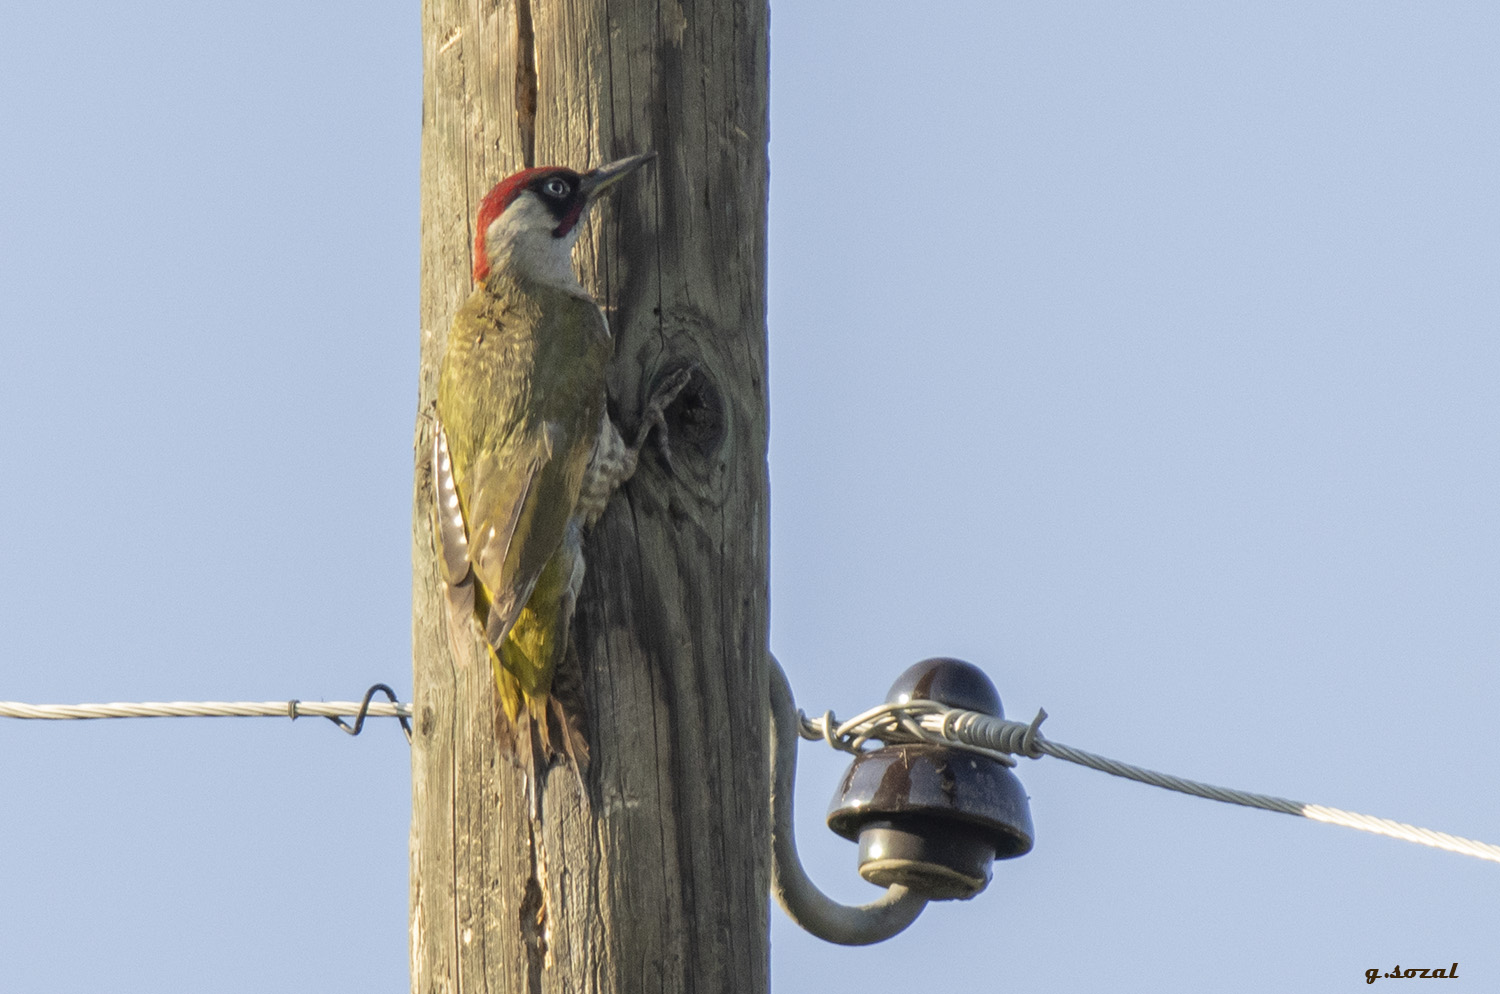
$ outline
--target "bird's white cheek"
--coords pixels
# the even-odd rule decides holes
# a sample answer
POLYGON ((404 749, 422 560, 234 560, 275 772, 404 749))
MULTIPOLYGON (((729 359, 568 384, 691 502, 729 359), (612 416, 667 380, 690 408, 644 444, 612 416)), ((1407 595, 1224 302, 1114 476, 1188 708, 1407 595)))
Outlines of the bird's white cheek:
POLYGON ((514 203, 499 217, 492 222, 486 232, 486 248, 491 270, 496 271, 509 268, 539 282, 572 288, 579 285, 572 262, 572 248, 577 239, 579 229, 577 225, 564 237, 554 237, 552 233, 557 223, 551 213, 535 198, 528 195, 514 203))

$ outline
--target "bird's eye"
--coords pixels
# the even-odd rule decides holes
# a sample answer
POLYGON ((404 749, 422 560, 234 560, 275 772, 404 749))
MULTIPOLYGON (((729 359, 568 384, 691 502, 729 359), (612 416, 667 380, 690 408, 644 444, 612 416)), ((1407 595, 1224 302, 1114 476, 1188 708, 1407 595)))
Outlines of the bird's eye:
POLYGON ((561 178, 553 178, 546 181, 543 187, 544 192, 549 196, 556 198, 563 198, 569 193, 569 184, 561 178))

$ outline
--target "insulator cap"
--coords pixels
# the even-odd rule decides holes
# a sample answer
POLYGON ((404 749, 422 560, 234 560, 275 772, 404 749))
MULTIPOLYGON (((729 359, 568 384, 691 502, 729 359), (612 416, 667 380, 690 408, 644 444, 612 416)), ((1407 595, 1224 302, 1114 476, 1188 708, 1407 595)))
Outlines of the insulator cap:
MULTIPOLYGON (((860 875, 880 886, 903 885, 932 900, 969 898, 988 885, 992 860, 1021 856, 1033 847, 1033 831, 1025 789, 1009 767, 982 754, 940 745, 919 744, 884 747, 859 755, 844 776, 827 816, 831 830, 860 844, 860 875)), ((896 704, 923 699, 1003 717, 999 697, 988 677, 973 664, 951 659, 929 659, 906 670, 892 687, 888 700, 896 704)))
POLYGON ((903 704, 913 700, 928 700, 954 708, 980 712, 1000 718, 1004 717, 1002 702, 994 685, 981 668, 966 661, 944 657, 936 657, 914 664, 898 676, 888 692, 886 702, 903 704))

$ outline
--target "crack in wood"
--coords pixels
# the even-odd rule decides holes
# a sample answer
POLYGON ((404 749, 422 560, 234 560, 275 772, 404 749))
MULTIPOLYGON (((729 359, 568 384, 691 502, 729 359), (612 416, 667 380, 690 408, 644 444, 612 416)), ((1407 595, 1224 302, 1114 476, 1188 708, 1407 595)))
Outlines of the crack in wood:
POLYGON ((534 822, 528 829, 528 853, 530 869, 519 911, 520 932, 527 954, 528 991, 532 994, 540 994, 542 987, 542 973, 548 962, 548 935, 545 854, 539 852, 534 822))
POLYGON ((516 0, 516 51, 515 106, 523 168, 533 168, 535 164, 535 136, 538 105, 538 83, 535 36, 531 0, 516 0))

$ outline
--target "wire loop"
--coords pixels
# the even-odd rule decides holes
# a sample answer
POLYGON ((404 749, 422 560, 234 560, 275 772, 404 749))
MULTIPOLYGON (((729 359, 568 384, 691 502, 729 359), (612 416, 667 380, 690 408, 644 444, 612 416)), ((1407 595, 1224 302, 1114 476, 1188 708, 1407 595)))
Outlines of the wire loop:
MULTIPOLYGON (((352 737, 360 734, 364 721, 368 714, 372 698, 377 692, 383 693, 393 705, 400 703, 395 693, 387 684, 377 682, 367 690, 361 702, 352 727, 336 715, 325 716, 352 737)), ((397 716, 409 744, 411 742, 412 734, 408 718, 398 712, 397 716)), ((289 701, 288 706, 292 718, 296 719, 296 701, 289 701)))
POLYGON ((884 703, 841 723, 831 711, 825 711, 820 719, 810 719, 799 710, 799 733, 803 739, 821 740, 835 749, 857 755, 873 740, 887 746, 910 744, 943 745, 978 753, 1010 767, 1017 765, 1012 753, 1031 754, 1018 747, 1028 726, 977 713, 950 708, 932 701, 914 700, 903 703, 884 703), (975 730, 976 719, 1000 725, 975 730), (997 738, 993 744, 986 739, 997 738))

